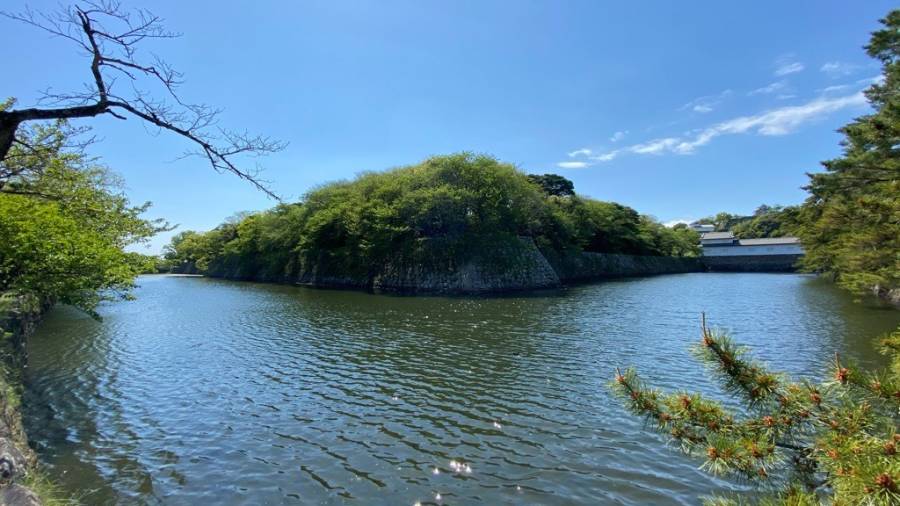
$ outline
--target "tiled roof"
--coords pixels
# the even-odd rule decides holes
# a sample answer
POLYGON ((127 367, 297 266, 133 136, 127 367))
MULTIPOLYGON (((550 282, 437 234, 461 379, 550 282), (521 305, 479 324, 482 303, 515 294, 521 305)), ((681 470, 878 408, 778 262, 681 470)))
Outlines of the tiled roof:
POLYGON ((743 246, 762 245, 794 244, 799 244, 799 239, 795 237, 781 237, 777 238, 746 239, 739 240, 739 244, 743 246))
POLYGON ((727 239, 733 239, 734 237, 733 232, 709 232, 701 235, 701 240, 706 240, 727 239))

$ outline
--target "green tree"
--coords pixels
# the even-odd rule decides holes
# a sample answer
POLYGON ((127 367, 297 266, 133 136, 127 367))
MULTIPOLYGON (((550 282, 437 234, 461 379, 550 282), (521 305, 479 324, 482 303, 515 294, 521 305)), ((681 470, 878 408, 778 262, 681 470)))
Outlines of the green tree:
POLYGON ((900 422, 900 329, 878 340, 879 351, 891 358, 891 366, 886 370, 867 372, 836 358, 824 382, 792 381, 784 375, 773 372, 749 356, 747 349, 737 344, 725 333, 707 328, 704 317, 700 342, 695 346, 696 357, 707 365, 726 390, 742 401, 746 408, 737 413, 727 410, 719 403, 696 394, 685 392, 666 394, 647 386, 632 369, 617 373, 611 387, 633 413, 645 417, 650 425, 673 440, 687 454, 704 459, 702 469, 715 475, 731 477, 756 484, 771 491, 751 501, 744 498, 716 498, 707 500, 711 504, 739 504, 748 503, 798 505, 828 504, 841 505, 900 505, 900 459, 897 452, 900 439, 897 429, 900 422))
POLYGON ((320 262, 323 258, 347 272, 362 276, 398 258, 417 256, 426 249, 442 258, 463 261, 469 256, 477 253, 483 243, 512 239, 519 235, 532 235, 539 226, 543 197, 527 178, 513 167, 488 156, 461 153, 430 158, 418 165, 398 169, 385 173, 366 173, 352 182, 327 185, 306 195, 300 212, 296 251, 303 262, 320 262))
POLYGON ((193 231, 182 231, 174 236, 164 248, 163 257, 172 273, 192 274, 208 268, 209 254, 205 238, 206 234, 193 231))
POLYGON ((592 252, 649 255, 697 256, 697 235, 691 231, 670 229, 628 207, 590 199, 562 190, 572 182, 553 179, 553 190, 549 192, 512 166, 488 156, 463 153, 429 158, 419 164, 379 173, 365 173, 354 180, 324 185, 308 193, 300 204, 278 205, 275 209, 232 220, 207 233, 185 232, 174 237, 164 256, 176 272, 198 272, 231 278, 287 281, 314 266, 360 280, 370 278, 388 266, 399 263, 455 266, 498 246, 520 244, 517 237, 531 237, 540 249, 567 253, 592 252))
POLYGON ((78 307, 96 316, 95 307, 103 300, 129 296, 136 275, 150 268, 146 257, 125 252, 126 246, 144 241, 168 225, 158 220, 150 221, 142 217, 150 203, 133 207, 121 192, 118 179, 80 154, 65 151, 70 132, 64 123, 54 125, 40 125, 19 134, 25 141, 12 147, 6 161, 6 169, 0 194, 0 257, 0 290, 19 290, 31 292, 78 307))
POLYGON ((826 171, 810 175, 809 197, 802 207, 800 236, 807 251, 803 263, 807 269, 831 274, 840 285, 859 294, 872 291, 884 296, 900 287, 900 27, 900 10, 894 10, 881 20, 885 28, 873 33, 866 49, 869 55, 881 62, 883 79, 864 92, 875 112, 861 117, 840 129, 844 136, 842 157, 823 162, 826 171))
POLYGON ((590 252, 607 253, 642 254, 653 252, 647 243, 650 239, 647 235, 641 236, 642 223, 640 214, 634 209, 617 203, 607 202, 590 201, 585 203, 587 210, 587 218, 591 233, 585 249, 590 252))
POLYGON ((695 257, 701 255, 700 240, 700 235, 685 224, 680 224, 670 228, 663 225, 652 219, 649 219, 644 222, 646 227, 651 227, 654 238, 655 253, 663 256, 686 257, 695 257))
POLYGON ((798 206, 775 206, 761 205, 753 215, 734 224, 731 229, 735 236, 742 239, 757 238, 781 237, 794 235, 799 225, 799 214, 800 210, 798 206))
POLYGON ((735 225, 749 218, 743 216, 731 214, 726 212, 721 212, 712 217, 708 217, 697 220, 698 223, 714 225, 716 231, 729 231, 735 225))
POLYGON ((544 174, 542 175, 528 175, 529 180, 540 186, 546 195, 562 197, 575 195, 574 187, 574 183, 566 178, 555 174, 544 174))

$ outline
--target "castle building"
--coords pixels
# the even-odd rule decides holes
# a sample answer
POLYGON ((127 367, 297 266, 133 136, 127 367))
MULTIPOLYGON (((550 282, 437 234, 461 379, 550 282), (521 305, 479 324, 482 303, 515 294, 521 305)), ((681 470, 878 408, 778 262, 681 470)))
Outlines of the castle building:
POLYGON ((804 253, 798 237, 788 237, 753 239, 738 239, 730 232, 706 232, 701 234, 701 244, 704 262, 710 270, 729 271, 795 271, 795 265, 804 253))

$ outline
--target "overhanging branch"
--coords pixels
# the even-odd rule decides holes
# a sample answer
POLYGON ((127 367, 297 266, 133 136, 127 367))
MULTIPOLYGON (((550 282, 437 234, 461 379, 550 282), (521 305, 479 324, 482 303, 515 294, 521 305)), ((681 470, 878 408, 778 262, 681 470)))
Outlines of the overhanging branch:
POLYGON ((2 16, 31 25, 73 42, 90 56, 91 79, 86 91, 71 93, 45 93, 42 101, 51 101, 59 106, 0 110, 0 170, 5 162, 21 125, 29 121, 63 120, 94 117, 105 113, 123 121, 129 115, 185 138, 198 147, 189 154, 202 156, 217 171, 231 173, 247 181, 271 197, 279 199, 259 177, 259 169, 245 169, 237 159, 243 155, 263 155, 283 150, 287 144, 266 137, 235 133, 220 129, 217 125, 219 110, 203 104, 191 104, 182 100, 176 91, 183 75, 155 55, 150 63, 137 60, 138 44, 146 39, 167 39, 179 36, 163 28, 161 18, 145 10, 126 10, 115 0, 87 0, 52 13, 41 13, 28 9, 20 13, 0 12, 2 16), (126 96, 115 92, 116 76, 124 76, 132 89, 126 96), (153 98, 153 87, 160 89, 173 103, 153 98))

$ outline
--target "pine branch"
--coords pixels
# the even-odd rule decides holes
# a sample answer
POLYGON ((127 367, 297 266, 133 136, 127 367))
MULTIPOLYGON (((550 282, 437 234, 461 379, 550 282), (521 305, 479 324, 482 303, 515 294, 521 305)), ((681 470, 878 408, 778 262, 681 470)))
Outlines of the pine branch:
POLYGON ((626 370, 624 374, 617 369, 613 390, 621 397, 627 399, 630 410, 654 422, 657 430, 675 440, 686 454, 706 458, 702 468, 716 475, 736 475, 752 481, 766 480, 771 469, 782 464, 784 459, 776 449, 791 447, 775 441, 773 432, 759 431, 756 424, 748 422, 737 423, 732 415, 724 411, 718 403, 705 399, 698 394, 677 393, 663 396, 658 391, 646 388, 633 369, 626 370))
POLYGON ((716 372, 728 391, 745 398, 752 407, 759 407, 774 399, 780 402, 784 401, 784 394, 780 391, 781 381, 778 375, 772 373, 759 363, 744 358, 747 353, 746 348, 737 345, 726 335, 720 332, 709 329, 706 322, 705 312, 701 319, 701 325, 702 337, 700 345, 695 348, 696 355, 716 372))

